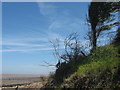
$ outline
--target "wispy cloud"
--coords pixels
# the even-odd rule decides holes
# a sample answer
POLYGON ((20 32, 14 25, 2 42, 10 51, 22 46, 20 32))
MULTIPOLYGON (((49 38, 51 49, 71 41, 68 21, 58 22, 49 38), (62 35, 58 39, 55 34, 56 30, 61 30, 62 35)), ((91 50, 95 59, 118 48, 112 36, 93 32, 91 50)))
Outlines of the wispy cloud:
POLYGON ((34 51, 32 52, 38 51, 53 50, 52 45, 50 42, 50 41, 54 41, 57 37, 58 38, 62 41, 63 39, 64 38, 60 35, 56 33, 52 32, 46 32, 45 35, 45 37, 27 38, 23 37, 19 38, 6 38, 5 40, 5 37, 3 43, 0 44, 3 46, 3 50, 0 50, 0 52, 25 52, 34 51))
POLYGON ((58 31, 59 33, 60 31, 63 32, 63 30, 66 34, 65 30, 68 31, 69 29, 69 34, 71 34, 73 32, 78 32, 80 31, 81 33, 81 29, 82 31, 85 25, 85 21, 80 19, 79 17, 72 16, 72 14, 69 10, 68 8, 64 8, 64 10, 60 11, 58 10, 62 7, 59 7, 59 5, 57 6, 56 7, 54 3, 48 3, 42 2, 44 3, 40 2, 38 4, 37 2, 40 12, 40 14, 45 15, 48 20, 49 22, 50 20, 50 23, 48 27, 48 30, 46 31, 52 32, 50 31, 54 32, 58 31))
POLYGON ((23 36, 18 38, 5 38, 3 39, 3 43, 0 44, 3 45, 3 52, 21 52, 34 51, 49 50, 53 50, 52 46, 51 46, 49 41, 55 40, 57 37, 62 43, 63 41, 66 36, 63 35, 66 33, 68 35, 74 32, 81 31, 81 25, 82 27, 84 23, 82 22, 85 22, 80 19, 79 18, 71 16, 70 12, 66 10, 65 10, 58 12, 59 10, 58 11, 59 6, 55 6, 55 5, 51 3, 47 3, 39 2, 37 3, 39 8, 40 14, 41 14, 46 17, 46 18, 50 20, 49 24, 50 25, 46 26, 46 30, 42 30, 42 34, 41 31, 32 30, 31 29, 30 34, 34 35, 33 37, 29 38, 23 36), (60 34, 62 31, 62 35, 60 34), (72 17, 72 19, 70 18, 72 17))
POLYGON ((7 49, 0 50, 0 52, 28 52, 32 51, 32 52, 36 51, 40 51, 53 50, 53 48, 38 48, 36 49, 11 49, 7 50, 7 49))
POLYGON ((62 25, 60 22, 56 21, 52 22, 54 23, 51 23, 48 29, 50 30, 57 29, 63 26, 62 25))
POLYGON ((10 49, 11 50, 0 50, 0 52, 14 52, 18 50, 14 50, 10 49))
POLYGON ((45 45, 35 44, 24 43, 14 42, 6 42, 2 44, 6 46, 8 46, 6 45, 13 46, 26 47, 40 47, 45 45))
POLYGON ((58 32, 62 31, 61 32, 65 31, 63 32, 68 31, 69 35, 70 34, 74 32, 81 32, 83 29, 85 25, 84 21, 81 20, 81 19, 73 17, 73 19, 72 19, 69 17, 65 16, 61 19, 59 19, 59 18, 55 20, 49 25, 48 30, 54 32, 58 31, 58 32))
POLYGON ((54 5, 40 2, 37 3, 40 10, 40 13, 45 16, 49 17, 53 16, 51 17, 55 17, 56 13, 55 13, 57 9, 58 8, 54 5))

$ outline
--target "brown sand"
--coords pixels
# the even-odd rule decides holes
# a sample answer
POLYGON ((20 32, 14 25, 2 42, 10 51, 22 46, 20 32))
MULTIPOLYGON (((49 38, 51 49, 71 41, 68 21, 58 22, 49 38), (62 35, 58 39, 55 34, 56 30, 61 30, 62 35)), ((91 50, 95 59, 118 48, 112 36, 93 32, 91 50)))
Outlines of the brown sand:
MULTIPOLYGON (((1 88, 9 90, 9 88, 14 88, 14 89, 18 88, 22 89, 27 88, 41 88, 46 81, 45 79, 45 81, 41 80, 40 75, 11 75, 13 74, 9 75, 11 74, 7 75, 4 75, 2 76, 6 78, 7 77, 7 81, 6 79, 4 81, 3 79, 2 85, 7 85, 1 88), (35 79, 36 80, 37 77, 37 80, 38 81, 34 81, 34 77, 35 79), (26 79, 24 82, 23 79, 26 79), (9 85, 13 85, 14 86, 9 86, 9 85), (9 76, 9 80, 8 78, 9 76), (31 79, 32 77, 32 81, 31 79), (39 79, 38 77, 39 76, 39 79)), ((43 76, 41 77, 45 77, 47 76, 43 76)))

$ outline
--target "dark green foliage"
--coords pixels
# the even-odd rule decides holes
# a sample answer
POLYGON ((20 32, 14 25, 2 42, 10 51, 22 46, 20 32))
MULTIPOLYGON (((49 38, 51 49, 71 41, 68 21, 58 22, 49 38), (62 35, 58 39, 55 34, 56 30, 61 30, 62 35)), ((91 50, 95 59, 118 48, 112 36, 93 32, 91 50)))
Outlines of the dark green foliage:
POLYGON ((79 59, 77 60, 72 60, 67 63, 63 62, 64 63, 61 63, 60 67, 56 70, 54 79, 56 80, 57 84, 61 84, 59 83, 63 82, 64 79, 68 77, 73 73, 76 71, 77 71, 79 65, 83 63, 84 59, 84 56, 79 56, 79 59))
POLYGON ((57 68, 54 75, 51 76, 53 77, 48 80, 48 83, 45 83, 47 84, 43 86, 46 88, 54 88, 52 87, 56 88, 60 86, 64 81, 64 80, 70 76, 72 74, 77 71, 80 64, 84 63, 84 59, 87 57, 80 55, 82 56, 79 56, 78 60, 72 60, 66 63, 67 62, 60 63, 62 64, 58 67, 60 68, 57 68))
MULTIPOLYGON (((118 47, 118 53, 120 54, 120 26, 117 31, 117 33, 115 39, 113 40, 113 44, 118 47)), ((120 57, 120 55, 118 56, 120 57)))
POLYGON ((116 37, 113 42, 115 45, 120 46, 120 26, 117 31, 117 33, 116 37))
POLYGON ((91 42, 92 47, 94 50, 97 46, 97 39, 100 35, 102 31, 109 30, 113 27, 111 26, 115 26, 116 25, 115 23, 109 24, 111 22, 115 19, 116 11, 117 13, 120 9, 119 5, 120 5, 119 3, 107 2, 91 2, 90 7, 89 5, 88 16, 88 22, 90 23, 91 29, 90 33, 89 38, 91 42))
POLYGON ((119 3, 107 2, 91 2, 90 6, 89 7, 89 19, 92 27, 96 27, 98 24, 103 23, 106 21, 110 21, 114 19, 115 18, 110 16, 114 16, 113 12, 119 11, 119 7, 120 9, 119 5, 120 7, 119 3))

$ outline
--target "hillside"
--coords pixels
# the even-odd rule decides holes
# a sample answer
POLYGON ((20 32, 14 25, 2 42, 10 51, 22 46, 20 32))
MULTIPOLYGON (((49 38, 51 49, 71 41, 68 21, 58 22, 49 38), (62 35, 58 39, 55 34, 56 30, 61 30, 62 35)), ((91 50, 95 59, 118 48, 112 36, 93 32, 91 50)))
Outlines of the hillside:
MULTIPOLYGON (((59 82, 56 82, 56 78, 55 75, 52 76, 48 82, 44 87, 51 88, 120 88, 120 60, 118 52, 118 48, 112 45, 105 45, 107 46, 103 46, 99 47, 92 53, 86 57, 84 59, 85 63, 84 61, 83 63, 78 65, 77 69, 75 67, 74 69, 75 72, 71 72, 71 74, 66 76, 67 77, 63 77, 63 81, 59 80, 59 82)), ((73 69, 73 67, 69 68, 67 71, 67 72, 71 71, 71 68, 73 69)), ((64 69, 61 73, 58 77, 59 77, 64 73, 64 69)), ((74 67, 77 65, 74 63, 73 62, 71 66, 75 66, 74 67)))

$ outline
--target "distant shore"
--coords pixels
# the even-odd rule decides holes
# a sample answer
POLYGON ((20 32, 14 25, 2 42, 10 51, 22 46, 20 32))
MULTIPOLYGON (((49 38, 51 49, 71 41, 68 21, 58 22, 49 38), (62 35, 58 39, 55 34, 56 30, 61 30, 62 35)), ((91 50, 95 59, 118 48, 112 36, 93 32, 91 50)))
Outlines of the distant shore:
POLYGON ((43 86, 43 82, 31 82, 33 83, 28 83, 20 84, 16 84, 9 86, 11 85, 6 86, 2 86, 3 89, 8 89, 15 88, 13 89, 20 88, 41 88, 43 86))
POLYGON ((42 87, 43 83, 43 79, 47 77, 46 75, 40 75, 26 74, 2 74, 2 88, 38 88, 42 87))

